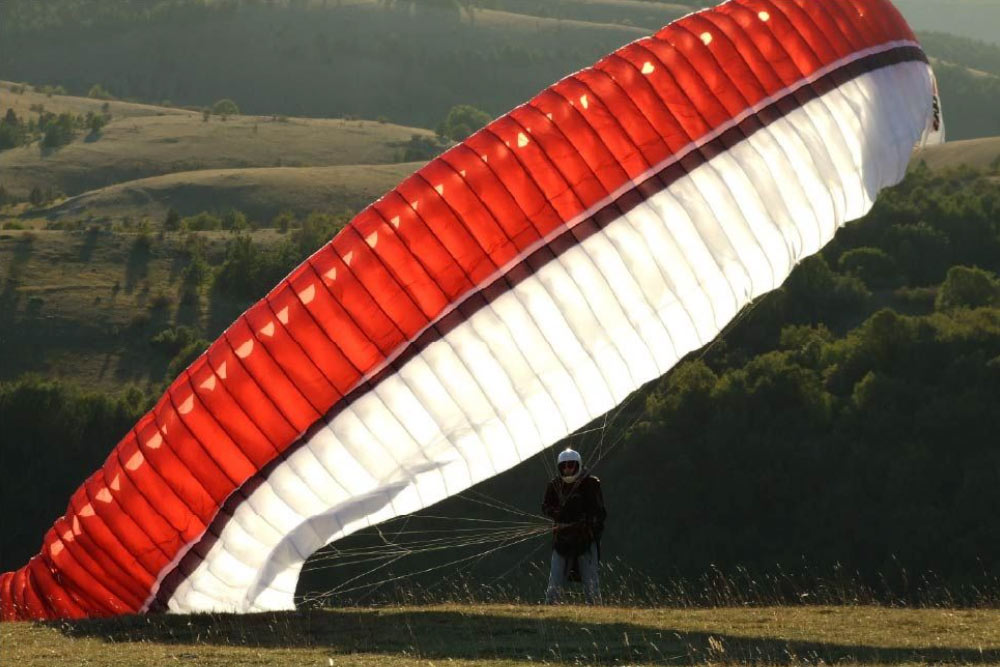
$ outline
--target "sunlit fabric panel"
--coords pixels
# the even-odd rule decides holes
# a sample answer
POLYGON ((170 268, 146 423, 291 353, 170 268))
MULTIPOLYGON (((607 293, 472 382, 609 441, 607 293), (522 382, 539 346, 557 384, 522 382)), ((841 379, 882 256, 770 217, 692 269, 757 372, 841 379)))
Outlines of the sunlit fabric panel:
POLYGON ((911 31, 887 0, 736 0, 685 17, 553 85, 425 166, 369 207, 230 326, 173 384, 74 495, 28 566, 0 577, 0 610, 4 619, 100 616, 142 611, 249 611, 291 608, 301 565, 319 547, 364 527, 432 505, 523 461, 621 403, 632 391, 669 370, 684 355, 710 341, 750 300, 780 285, 798 261, 826 245, 840 226, 869 210, 879 190, 902 179, 913 145, 942 134, 932 73, 911 31))

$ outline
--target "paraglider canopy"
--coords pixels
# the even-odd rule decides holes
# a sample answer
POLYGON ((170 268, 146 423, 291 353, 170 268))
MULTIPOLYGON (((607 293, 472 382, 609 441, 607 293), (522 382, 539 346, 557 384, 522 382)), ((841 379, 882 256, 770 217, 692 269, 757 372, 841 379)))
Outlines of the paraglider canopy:
POLYGON ((231 325, 172 385, 76 492, 28 565, 0 578, 0 610, 4 619, 95 616, 154 610, 240 612, 290 608, 302 563, 319 547, 364 527, 429 506, 519 463, 609 410, 715 336, 747 302, 781 284, 798 261, 822 248, 841 225, 868 212, 879 190, 902 179, 914 143, 941 138, 933 75, 912 32, 888 0, 733 0, 685 17, 554 84, 426 165, 370 206, 231 325))

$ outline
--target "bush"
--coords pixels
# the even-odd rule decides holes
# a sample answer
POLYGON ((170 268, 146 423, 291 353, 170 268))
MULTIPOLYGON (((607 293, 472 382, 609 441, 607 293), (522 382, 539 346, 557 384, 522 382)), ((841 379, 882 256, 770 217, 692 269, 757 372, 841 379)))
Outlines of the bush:
POLYGON ((183 370, 189 366, 210 344, 206 339, 199 338, 192 341, 180 350, 170 362, 166 372, 166 377, 171 380, 179 376, 183 370))
POLYGON ((850 250, 842 254, 838 261, 839 271, 858 277, 870 288, 881 288, 890 287, 897 283, 899 278, 895 260, 879 248, 867 247, 862 247, 850 250))
POLYGON ((109 121, 108 117, 102 114, 95 114, 92 112, 88 112, 85 118, 85 126, 89 131, 91 135, 95 135, 99 134, 109 121))
POLYGON ((87 96, 94 99, 109 100, 115 99, 113 95, 99 83, 95 83, 90 89, 87 96))
POLYGON ((424 135, 414 134, 404 146, 402 153, 399 157, 401 161, 406 162, 425 161, 433 158, 443 151, 446 145, 437 138, 424 135))
POLYGON ((212 108, 212 113, 216 115, 224 117, 231 116, 235 116, 240 114, 240 109, 234 101, 230 99, 221 99, 214 104, 212 108))
POLYGON ((301 226, 292 233, 291 237, 302 257, 308 256, 331 240, 346 224, 352 217, 351 213, 347 212, 338 216, 320 213, 312 213, 303 221, 301 226))
POLYGON ((946 278, 939 290, 935 303, 936 310, 946 310, 954 308, 973 308, 1000 305, 1000 282, 994 274, 975 267, 955 266, 948 270, 946 278))
POLYGON ((150 338, 149 342, 156 349, 168 357, 174 357, 182 350, 193 342, 199 339, 198 333, 193 329, 189 327, 181 325, 181 326, 166 328, 150 338))
POLYGON ((244 231, 251 227, 245 215, 236 209, 232 209, 223 214, 220 222, 222 229, 235 232, 244 231))
POLYGON ((288 232, 293 227, 297 226, 297 221, 293 212, 285 211, 276 216, 272 221, 271 226, 283 234, 288 232))
POLYGON ((183 229, 191 231, 205 231, 218 230, 222 228, 222 220, 216 216, 206 212, 202 212, 194 216, 188 217, 183 219, 182 224, 183 229))

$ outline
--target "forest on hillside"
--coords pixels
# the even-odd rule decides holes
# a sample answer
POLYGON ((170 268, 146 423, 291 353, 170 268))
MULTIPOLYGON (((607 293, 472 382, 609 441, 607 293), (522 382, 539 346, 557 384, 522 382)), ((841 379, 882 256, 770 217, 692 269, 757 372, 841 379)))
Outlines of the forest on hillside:
MULTIPOLYGON (((393 122, 432 128, 451 106, 466 102, 497 116, 551 83, 690 10, 700 3, 621 2, 581 3, 570 0, 530 3, 519 0, 351 0, 215 0, 99 1, 69 0, 42 4, 27 0, 13 0, 5 10, 9 18, 0 24, 0 53, 6 78, 62 87, 71 93, 84 95, 96 85, 118 98, 201 108, 224 96, 234 99, 245 114, 326 117, 384 117, 393 122)), ((1000 135, 1000 80, 992 66, 1000 59, 998 45, 933 33, 927 37, 927 53, 942 60, 938 73, 951 139, 1000 135), (967 71, 967 66, 994 73, 986 77, 967 71)))
MULTIPOLYGON (((989 169, 933 172, 917 164, 903 184, 884 193, 869 216, 844 228, 821 254, 803 262, 780 289, 754 302, 716 342, 688 357, 665 377, 645 387, 602 421, 568 440, 603 479, 611 515, 604 548, 608 561, 659 582, 699 580, 706 572, 743 573, 745 582, 782 573, 810 591, 810 576, 839 574, 881 601, 981 602, 997 591, 1000 559, 1000 451, 994 446, 1000 418, 995 408, 1000 381, 1000 163, 989 169)), ((157 395, 163 384, 107 394, 53 379, 29 376, 0 383, 4 460, 0 480, 7 508, 1 570, 19 565, 32 553, 69 494, 157 395)), ((275 222, 288 228, 286 240, 268 245, 253 242, 234 213, 227 222, 232 236, 224 253, 206 253, 198 239, 208 218, 172 221, 187 237, 178 298, 150 304, 150 313, 128 332, 160 365, 164 384, 228 324, 230 314, 177 326, 186 299, 223 299, 235 310, 246 306, 340 226, 346 217, 323 215, 275 222)), ((534 459, 478 487, 477 493, 534 513, 548 467, 534 459)), ((325 590, 341 570, 306 572, 301 590, 325 590)), ((433 511, 456 516, 490 512, 453 499, 433 511)), ((492 575, 502 574, 530 550, 481 564, 492 575)), ((421 556, 395 565, 395 572, 422 570, 430 561, 421 556)))

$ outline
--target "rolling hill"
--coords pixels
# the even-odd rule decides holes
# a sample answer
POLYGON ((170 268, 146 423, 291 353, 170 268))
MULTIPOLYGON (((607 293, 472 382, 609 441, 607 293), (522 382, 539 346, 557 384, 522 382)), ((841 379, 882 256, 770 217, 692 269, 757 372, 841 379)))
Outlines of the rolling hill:
POLYGON ((958 167, 963 165, 978 168, 987 168, 996 164, 1000 157, 1000 136, 987 138, 949 142, 942 145, 929 147, 917 152, 914 157, 914 163, 921 160, 925 162, 930 169, 941 169, 958 167))
MULTIPOLYGON (((81 134, 70 144, 57 149, 44 149, 35 144, 0 152, 0 173, 4 187, 13 195, 24 198, 33 187, 50 188, 69 196, 127 181, 180 172, 208 169, 230 169, 250 167, 306 167, 361 164, 382 164, 400 162, 406 145, 413 135, 432 137, 428 130, 363 120, 236 116, 223 120, 213 115, 207 122, 199 112, 144 105, 110 103, 111 122, 96 136, 81 134)), ((10 94, 11 83, 4 83, 4 100, 13 100, 13 108, 29 118, 31 106, 42 105, 49 111, 81 114, 101 108, 102 102, 85 98, 29 92, 10 94)))
MULTIPOLYGON (((39 12, 28 2, 14 3, 27 18, 18 19, 0 41, 0 54, 7 78, 61 85, 81 95, 97 82, 121 97, 202 107, 223 96, 233 98, 247 114, 292 116, 385 118, 400 124, 434 128, 454 104, 469 103, 497 116, 552 82, 693 8, 693 3, 665 3, 634 0, 491 0, 488 8, 444 2, 361 0, 346 2, 159 2, 155 19, 136 2, 116 3, 135 10, 134 14, 95 13, 83 22, 57 12, 57 7, 83 7, 73 0, 60 0, 50 13, 39 12)), ((973 77, 965 68, 983 69, 983 62, 992 60, 988 45, 968 46, 937 38, 928 43, 929 54, 953 64, 941 67, 940 80, 946 112, 951 109, 953 139, 1000 134, 1000 86, 973 77)), ((902 6, 918 29, 948 30, 985 39, 1000 23, 987 1, 955 0, 962 11, 939 11, 927 0, 912 0, 902 6), (985 27, 978 32, 963 30, 955 21, 985 27)))
POLYGON ((649 32, 646 28, 531 16, 494 9, 475 10, 471 18, 455 6, 451 11, 421 3, 386 3, 370 0, 357 3, 274 3, 185 4, 163 11, 159 19, 60 24, 29 31, 13 31, 0 41, 5 78, 64 85, 70 92, 85 93, 98 80, 116 96, 203 106, 223 96, 233 98, 246 113, 334 117, 347 115, 370 118, 382 115, 395 122, 433 128, 453 104, 472 103, 497 116, 558 78, 649 32))
POLYGON ((541 2, 530 0, 500 0, 494 4, 505 11, 530 16, 564 20, 570 19, 584 22, 641 27, 651 30, 656 30, 677 18, 693 11, 694 7, 689 3, 651 2, 644 0, 548 0, 541 2))
POLYGON ((181 172, 130 181, 82 193, 36 213, 50 220, 69 220, 87 218, 149 217, 160 221, 171 208, 184 217, 204 211, 240 210, 253 220, 266 221, 285 210, 301 217, 317 211, 359 210, 390 189, 423 163, 416 162, 385 165, 348 165, 324 167, 283 167, 205 170, 181 172))

